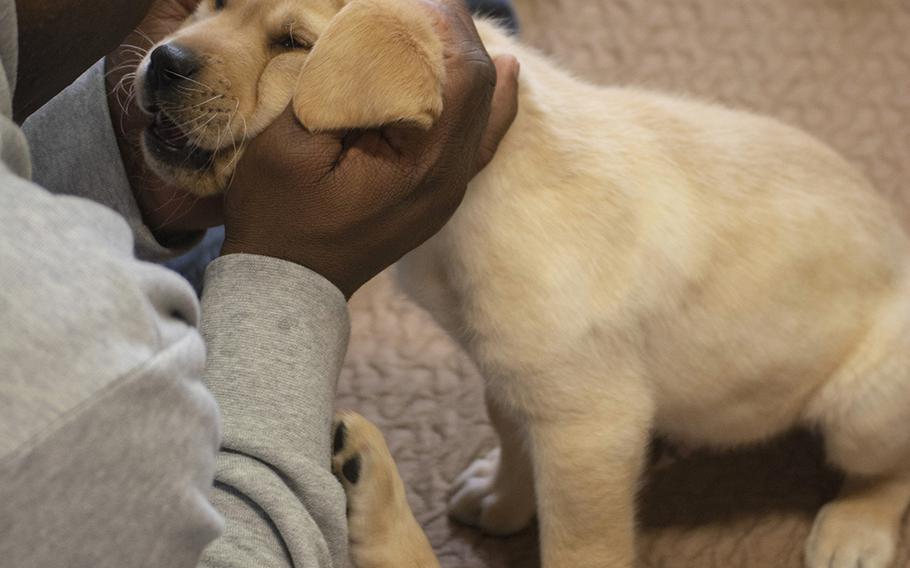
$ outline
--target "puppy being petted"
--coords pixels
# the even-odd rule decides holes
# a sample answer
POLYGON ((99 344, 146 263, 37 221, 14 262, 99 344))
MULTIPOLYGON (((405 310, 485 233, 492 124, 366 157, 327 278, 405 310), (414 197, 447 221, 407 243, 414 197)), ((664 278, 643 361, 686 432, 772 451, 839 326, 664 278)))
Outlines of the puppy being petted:
MULTIPOLYGON (((887 204, 852 166, 813 137, 768 118, 698 102, 635 89, 598 87, 575 79, 489 22, 476 22, 489 53, 517 53, 522 65, 520 112, 494 159, 471 185, 460 208, 444 229, 398 264, 402 285, 468 352, 486 378, 489 412, 502 444, 496 454, 481 458, 458 482, 450 507, 454 517, 494 534, 509 534, 539 518, 543 564, 548 568, 634 565, 635 492, 652 430, 683 443, 721 448, 764 440, 799 425, 822 432, 830 461, 848 475, 842 496, 821 510, 806 546, 806 566, 890 566, 910 488, 910 380, 910 284, 907 273, 910 245, 887 204)), ((150 161, 163 174, 201 194, 224 190, 236 154, 290 102, 303 125, 315 130, 403 124, 430 129, 444 108, 445 50, 435 12, 416 0, 363 0, 293 3, 268 0, 236 0, 221 6, 205 4, 183 30, 163 43, 187 50, 199 64, 189 78, 210 86, 204 97, 172 90, 165 101, 186 111, 178 119, 166 113, 147 139, 150 161), (194 135, 175 125, 200 114, 210 96, 233 101, 214 113, 222 137, 194 135), (275 48, 268 30, 294 31, 289 52, 275 48), (201 147, 206 159, 225 162, 220 174, 192 165, 201 147), (217 39, 236 36, 249 44, 240 54, 217 39), (172 157, 155 146, 177 148, 172 157)), ((364 496, 396 493, 349 489, 389 477, 390 459, 361 460, 356 481, 343 475, 354 512, 364 496)), ((351 525, 353 546, 395 545, 377 521, 351 525)), ((393 515, 415 531, 403 508, 364 505, 360 510, 393 515)), ((394 552, 381 566, 400 565, 408 551, 394 552)), ((387 452, 373 436, 366 436, 377 453, 387 452)))

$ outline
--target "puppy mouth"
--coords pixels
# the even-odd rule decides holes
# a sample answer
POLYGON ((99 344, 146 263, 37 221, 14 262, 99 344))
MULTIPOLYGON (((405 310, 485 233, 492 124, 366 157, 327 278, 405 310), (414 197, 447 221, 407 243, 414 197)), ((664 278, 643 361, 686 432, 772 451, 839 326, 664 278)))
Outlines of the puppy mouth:
POLYGON ((171 166, 189 169, 204 170, 213 163, 215 152, 200 148, 180 126, 162 110, 153 107, 154 121, 145 131, 145 140, 148 148, 155 158, 171 166))

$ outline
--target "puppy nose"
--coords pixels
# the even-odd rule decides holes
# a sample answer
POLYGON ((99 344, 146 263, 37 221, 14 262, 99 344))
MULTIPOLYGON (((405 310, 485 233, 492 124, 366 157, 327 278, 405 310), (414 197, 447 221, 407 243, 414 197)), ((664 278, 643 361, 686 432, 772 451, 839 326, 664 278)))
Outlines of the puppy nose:
POLYGON ((146 76, 147 87, 153 92, 166 88, 192 77, 200 68, 199 60, 193 52, 186 48, 174 43, 158 46, 151 54, 146 76))

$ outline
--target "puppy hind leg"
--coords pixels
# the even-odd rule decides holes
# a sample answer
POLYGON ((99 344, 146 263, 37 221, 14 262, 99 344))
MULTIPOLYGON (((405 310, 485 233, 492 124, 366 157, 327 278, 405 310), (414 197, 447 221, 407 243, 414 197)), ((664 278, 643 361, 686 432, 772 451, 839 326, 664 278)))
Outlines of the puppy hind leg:
POLYGON ((813 423, 823 432, 828 460, 846 472, 847 479, 838 497, 823 507, 817 516, 805 549, 806 565, 810 568, 887 568, 893 564, 904 516, 910 502, 910 402, 910 347, 905 340, 910 336, 896 326, 883 335, 880 330, 863 347, 846 368, 821 389, 812 404, 813 423))
POLYGON ((348 503, 348 522, 350 554, 354 568, 439 568, 439 562, 434 554, 427 538, 414 517, 407 502, 403 483, 382 435, 374 425, 356 413, 347 411, 337 413, 335 418, 332 469, 344 488, 348 503))
POLYGON ((816 517, 812 530, 806 544, 805 559, 808 568, 887 568, 892 566, 904 515, 910 500, 910 474, 872 479, 849 476, 837 498, 823 507, 816 517))
POLYGON ((500 446, 471 464, 455 482, 455 490, 449 504, 450 515, 459 522, 476 527, 488 534, 503 536, 513 534, 527 527, 533 519, 535 511, 533 472, 526 441, 527 427, 514 412, 498 401, 487 390, 486 399, 488 414, 500 440, 500 446))

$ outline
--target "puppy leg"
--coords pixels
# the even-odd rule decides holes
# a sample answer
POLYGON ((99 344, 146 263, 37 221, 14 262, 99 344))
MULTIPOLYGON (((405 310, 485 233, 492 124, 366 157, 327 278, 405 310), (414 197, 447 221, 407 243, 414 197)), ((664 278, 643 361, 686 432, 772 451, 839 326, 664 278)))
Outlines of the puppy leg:
POLYGON ((476 461, 463 472, 455 482, 455 491, 449 503, 450 515, 455 519, 493 535, 509 535, 521 531, 531 523, 535 510, 532 466, 526 445, 526 427, 515 414, 505 407, 487 392, 486 399, 488 414, 500 440, 500 446, 476 461))
POLYGON ((905 431, 910 415, 910 408, 905 397, 898 396, 890 400, 874 389, 863 394, 863 385, 854 385, 860 400, 845 407, 837 407, 829 416, 836 417, 823 426, 828 459, 846 472, 848 477, 838 497, 820 510, 804 549, 807 568, 887 568, 892 565, 899 538, 903 517, 910 501, 910 438, 905 431), (869 400, 868 392, 873 392, 873 398, 882 398, 878 402, 869 400))
POLYGON ((808 568, 884 568, 892 566, 904 515, 910 501, 910 409, 910 335, 905 325, 907 310, 903 308, 885 310, 886 316, 853 358, 817 394, 810 407, 809 418, 823 432, 828 459, 847 473, 848 478, 839 496, 820 510, 806 545, 805 556, 808 568))
POLYGON ((349 537, 351 559, 356 568, 438 568, 439 564, 424 533, 415 519, 407 503, 403 484, 383 437, 376 427, 364 418, 352 412, 338 412, 335 419, 332 469, 344 487, 347 496, 349 537))
POLYGON ((892 565, 904 514, 910 499, 910 475, 871 480, 856 478, 848 478, 837 499, 823 507, 817 516, 806 546, 806 563, 809 568, 886 568, 892 565))
POLYGON ((573 401, 552 399, 554 408, 560 408, 560 413, 536 417, 531 426, 532 451, 535 473, 541 541, 542 564, 544 568, 631 568, 635 558, 634 540, 635 508, 639 478, 646 454, 653 415, 653 403, 641 380, 626 377, 620 385, 610 380, 615 389, 578 397, 573 401))

